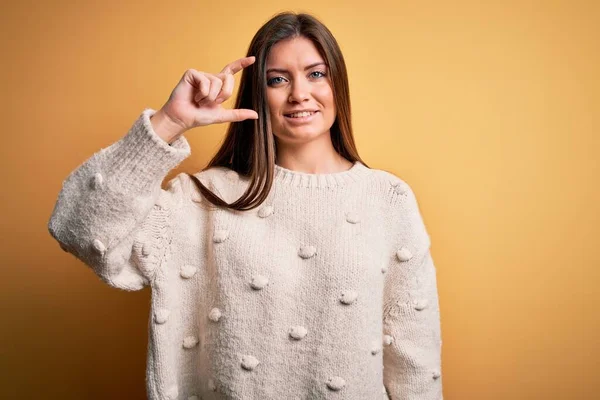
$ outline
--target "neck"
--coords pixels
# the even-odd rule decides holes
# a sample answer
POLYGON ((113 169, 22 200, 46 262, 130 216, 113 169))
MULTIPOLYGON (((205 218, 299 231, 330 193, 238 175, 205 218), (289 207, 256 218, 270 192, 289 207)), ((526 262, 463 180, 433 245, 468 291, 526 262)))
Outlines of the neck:
POLYGON ((311 174, 323 174, 341 172, 350 169, 353 164, 338 153, 333 146, 329 132, 327 132, 307 142, 297 143, 276 139, 276 157, 275 164, 289 170, 311 174))

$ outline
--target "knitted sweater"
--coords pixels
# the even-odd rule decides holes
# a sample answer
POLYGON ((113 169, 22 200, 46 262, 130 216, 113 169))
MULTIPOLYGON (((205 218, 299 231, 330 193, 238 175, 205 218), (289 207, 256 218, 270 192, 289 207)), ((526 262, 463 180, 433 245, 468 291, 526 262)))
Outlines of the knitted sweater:
MULTIPOLYGON (((161 187, 166 174, 192 153, 183 135, 169 145, 156 134, 149 119, 156 111, 147 107, 124 137, 92 155, 65 178, 48 224, 49 232, 64 249, 89 266, 106 284, 129 291, 151 287, 146 387, 149 399, 315 400, 320 399, 359 400, 442 400, 440 321, 436 274, 430 251, 430 240, 411 186, 394 174, 356 162, 348 171, 312 175, 275 166, 274 184, 265 202, 255 209, 242 212, 211 206, 186 174, 180 173, 161 187)), ((226 167, 214 167, 193 174, 224 200, 231 203, 242 195, 250 179, 226 167)))

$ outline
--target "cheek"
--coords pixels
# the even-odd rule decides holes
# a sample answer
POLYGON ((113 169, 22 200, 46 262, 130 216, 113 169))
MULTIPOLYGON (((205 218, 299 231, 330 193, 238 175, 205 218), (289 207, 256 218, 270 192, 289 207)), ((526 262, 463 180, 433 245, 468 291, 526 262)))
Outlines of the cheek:
POLYGON ((329 91, 328 93, 324 93, 324 97, 321 97, 321 101, 325 108, 325 114, 329 117, 334 117, 336 114, 336 108, 332 93, 329 91))
POLYGON ((324 105, 329 108, 335 107, 334 102, 333 95, 331 87, 327 85, 327 86, 322 87, 318 92, 318 97, 323 105, 324 105))
POLYGON ((267 103, 269 110, 272 116, 276 108, 276 104, 273 98, 273 96, 268 96, 267 99, 267 103))
POLYGON ((267 102, 271 116, 271 118, 277 118, 280 116, 280 112, 285 102, 285 100, 282 96, 278 96, 274 94, 270 93, 267 97, 267 102))

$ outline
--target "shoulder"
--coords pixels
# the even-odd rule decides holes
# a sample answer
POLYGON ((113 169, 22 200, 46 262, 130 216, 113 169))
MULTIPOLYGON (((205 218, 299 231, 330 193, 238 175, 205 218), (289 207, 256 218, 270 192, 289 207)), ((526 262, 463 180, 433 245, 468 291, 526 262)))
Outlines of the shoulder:
POLYGON ((224 166, 213 166, 194 173, 194 175, 203 180, 215 182, 236 182, 244 177, 234 170, 224 166))
POLYGON ((228 203, 231 203, 241 196, 246 187, 246 183, 249 183, 249 178, 240 174, 236 171, 224 166, 213 166, 189 175, 185 173, 179 175, 180 179, 184 180, 192 196, 200 196, 200 192, 197 188, 197 181, 199 181, 210 190, 228 203))
POLYGON ((373 180, 379 187, 387 203, 392 207, 397 207, 399 202, 403 202, 408 199, 416 202, 416 197, 412 187, 404 178, 390 171, 382 169, 371 169, 373 180))
POLYGON ((414 186, 403 177, 385 170, 374 170, 375 174, 381 181, 384 191, 383 196, 385 200, 391 230, 402 236, 410 237, 416 242, 430 244, 430 238, 427 230, 414 186))
POLYGON ((164 183, 164 190, 162 190, 158 200, 159 206, 164 207, 174 207, 189 203, 189 202, 202 203, 202 194, 199 188, 198 182, 202 183, 205 187, 222 198, 221 194, 222 188, 222 183, 225 178, 228 169, 223 167, 211 167, 194 173, 184 172, 179 173, 164 183))

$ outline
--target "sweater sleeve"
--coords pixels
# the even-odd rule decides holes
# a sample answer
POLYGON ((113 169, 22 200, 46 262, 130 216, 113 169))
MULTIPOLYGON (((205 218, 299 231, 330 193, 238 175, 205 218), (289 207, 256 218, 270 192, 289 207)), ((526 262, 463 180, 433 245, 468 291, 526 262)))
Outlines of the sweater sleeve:
POLYGON ((189 143, 182 135, 170 144, 159 137, 153 129, 150 118, 156 111, 147 107, 141 114, 124 137, 111 145, 97 152, 71 172, 64 181, 48 223, 48 229, 53 238, 58 241, 62 249, 72 254, 91 268, 105 282, 114 287, 126 290, 139 290, 150 283, 161 259, 161 255, 170 235, 169 226, 170 215, 180 202, 184 185, 180 181, 182 173, 169 182, 167 191, 161 188, 161 184, 168 172, 191 154, 189 143))
POLYGON ((383 334, 384 348, 384 384, 391 400, 443 400, 441 370, 441 346, 440 317, 435 266, 430 251, 430 238, 423 221, 415 195, 408 184, 401 180, 389 188, 392 197, 391 226, 393 244, 384 286, 383 334))

